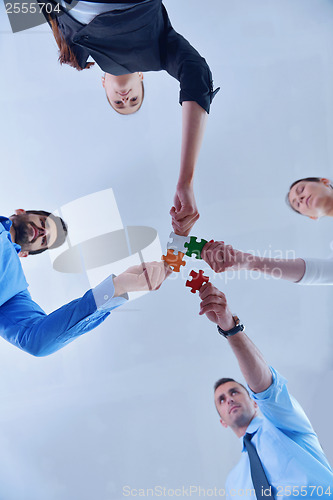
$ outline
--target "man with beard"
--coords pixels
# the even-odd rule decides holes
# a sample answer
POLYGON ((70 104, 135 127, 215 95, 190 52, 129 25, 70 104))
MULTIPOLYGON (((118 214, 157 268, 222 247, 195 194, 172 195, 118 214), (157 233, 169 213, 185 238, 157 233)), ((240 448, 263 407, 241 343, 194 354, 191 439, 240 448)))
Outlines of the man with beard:
POLYGON ((288 392, 286 379, 267 364, 259 350, 244 333, 244 327, 236 316, 233 316, 228 306, 225 295, 209 282, 200 288, 200 314, 206 314, 211 321, 217 324, 218 332, 225 337, 237 359, 239 366, 248 385, 249 391, 241 384, 230 378, 223 378, 217 381, 214 388, 214 400, 223 427, 230 427, 239 439, 242 449, 242 458, 228 476, 226 486, 226 498, 283 498, 298 496, 305 498, 328 498, 333 495, 333 473, 312 426, 298 402, 288 392))
POLYGON ((132 267, 118 276, 110 276, 92 290, 88 290, 84 296, 65 305, 48 315, 32 300, 19 258, 42 252, 49 248, 56 248, 65 241, 68 229, 62 219, 44 211, 25 211, 21 209, 9 218, 0 217, 0 335, 6 340, 23 350, 35 356, 46 356, 58 350, 79 336, 93 329, 106 319, 110 311, 123 304, 128 299, 127 292, 157 289, 170 272, 170 268, 162 262, 145 263, 141 265, 132 267))
POLYGON ((30 210, 26 211, 22 209, 18 209, 9 219, 3 218, 5 223, 5 227, 10 227, 11 240, 21 247, 19 253, 19 257, 26 257, 30 255, 41 253, 49 248, 56 248, 63 244, 67 235, 67 227, 64 221, 59 217, 55 216, 49 212, 43 211, 30 210))

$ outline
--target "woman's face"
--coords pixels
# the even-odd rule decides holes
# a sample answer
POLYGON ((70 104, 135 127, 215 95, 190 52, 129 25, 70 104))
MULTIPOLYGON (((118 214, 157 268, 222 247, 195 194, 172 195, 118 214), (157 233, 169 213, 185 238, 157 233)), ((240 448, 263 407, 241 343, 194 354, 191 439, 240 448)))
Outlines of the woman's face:
POLYGON ((321 216, 327 215, 328 203, 332 203, 333 190, 330 186, 330 181, 327 179, 322 179, 318 182, 310 181, 300 181, 291 188, 288 195, 290 205, 298 212, 303 215, 316 219, 321 216))
POLYGON ((107 97, 111 106, 118 112, 122 114, 131 114, 137 111, 141 105, 143 97, 143 87, 142 83, 143 77, 143 73, 133 73, 119 76, 115 76, 107 73, 102 78, 102 84, 105 89, 107 97))

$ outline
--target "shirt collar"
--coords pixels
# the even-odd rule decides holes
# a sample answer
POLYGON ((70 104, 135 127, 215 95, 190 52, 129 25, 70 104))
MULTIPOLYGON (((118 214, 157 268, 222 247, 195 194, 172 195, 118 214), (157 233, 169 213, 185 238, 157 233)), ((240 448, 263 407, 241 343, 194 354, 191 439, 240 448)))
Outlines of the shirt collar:
MULTIPOLYGON (((246 433, 253 434, 254 434, 257 432, 263 421, 263 417, 261 416, 255 416, 251 421, 246 430, 246 433)), ((239 438, 241 442, 242 446, 242 452, 245 451, 245 447, 243 443, 243 437, 245 436, 243 436, 239 438)))
POLYGON ((19 253, 21 250, 21 246, 12 241, 11 235, 10 233, 10 229, 12 225, 12 223, 10 219, 6 217, 2 216, 0 216, 0 224, 2 225, 2 229, 0 226, 0 232, 3 232, 3 230, 8 232, 7 236, 13 245, 17 253, 19 253))

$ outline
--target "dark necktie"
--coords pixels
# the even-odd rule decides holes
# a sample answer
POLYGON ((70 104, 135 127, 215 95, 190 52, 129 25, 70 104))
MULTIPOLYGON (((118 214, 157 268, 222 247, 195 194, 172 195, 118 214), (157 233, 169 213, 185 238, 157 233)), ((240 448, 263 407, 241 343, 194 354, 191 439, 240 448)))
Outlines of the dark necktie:
POLYGON ((272 492, 272 488, 268 481, 261 462, 256 449, 251 441, 253 434, 246 433, 243 439, 244 445, 248 453, 250 463, 251 475, 257 499, 264 499, 269 498, 274 499, 274 496, 272 492))

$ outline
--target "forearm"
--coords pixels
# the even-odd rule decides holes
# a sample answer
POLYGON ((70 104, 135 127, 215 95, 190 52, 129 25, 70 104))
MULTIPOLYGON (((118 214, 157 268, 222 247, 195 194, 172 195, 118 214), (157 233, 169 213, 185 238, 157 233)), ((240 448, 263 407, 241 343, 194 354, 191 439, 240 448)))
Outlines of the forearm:
POLYGON ((245 263, 243 267, 250 271, 256 271, 265 273, 279 279, 287 280, 293 282, 297 282, 301 280, 305 273, 305 263, 303 259, 275 259, 258 257, 247 253, 245 263))
POLYGON ((254 393, 264 392, 272 383, 272 375, 269 367, 263 357, 261 353, 252 341, 246 336, 244 332, 240 332, 237 334, 228 338, 228 341, 238 361, 239 366, 247 383, 254 393))
POLYGON ((198 104, 194 101, 184 101, 182 104, 182 139, 180 172, 178 182, 178 186, 191 185, 193 181, 195 167, 199 154, 208 116, 205 110, 198 104))

